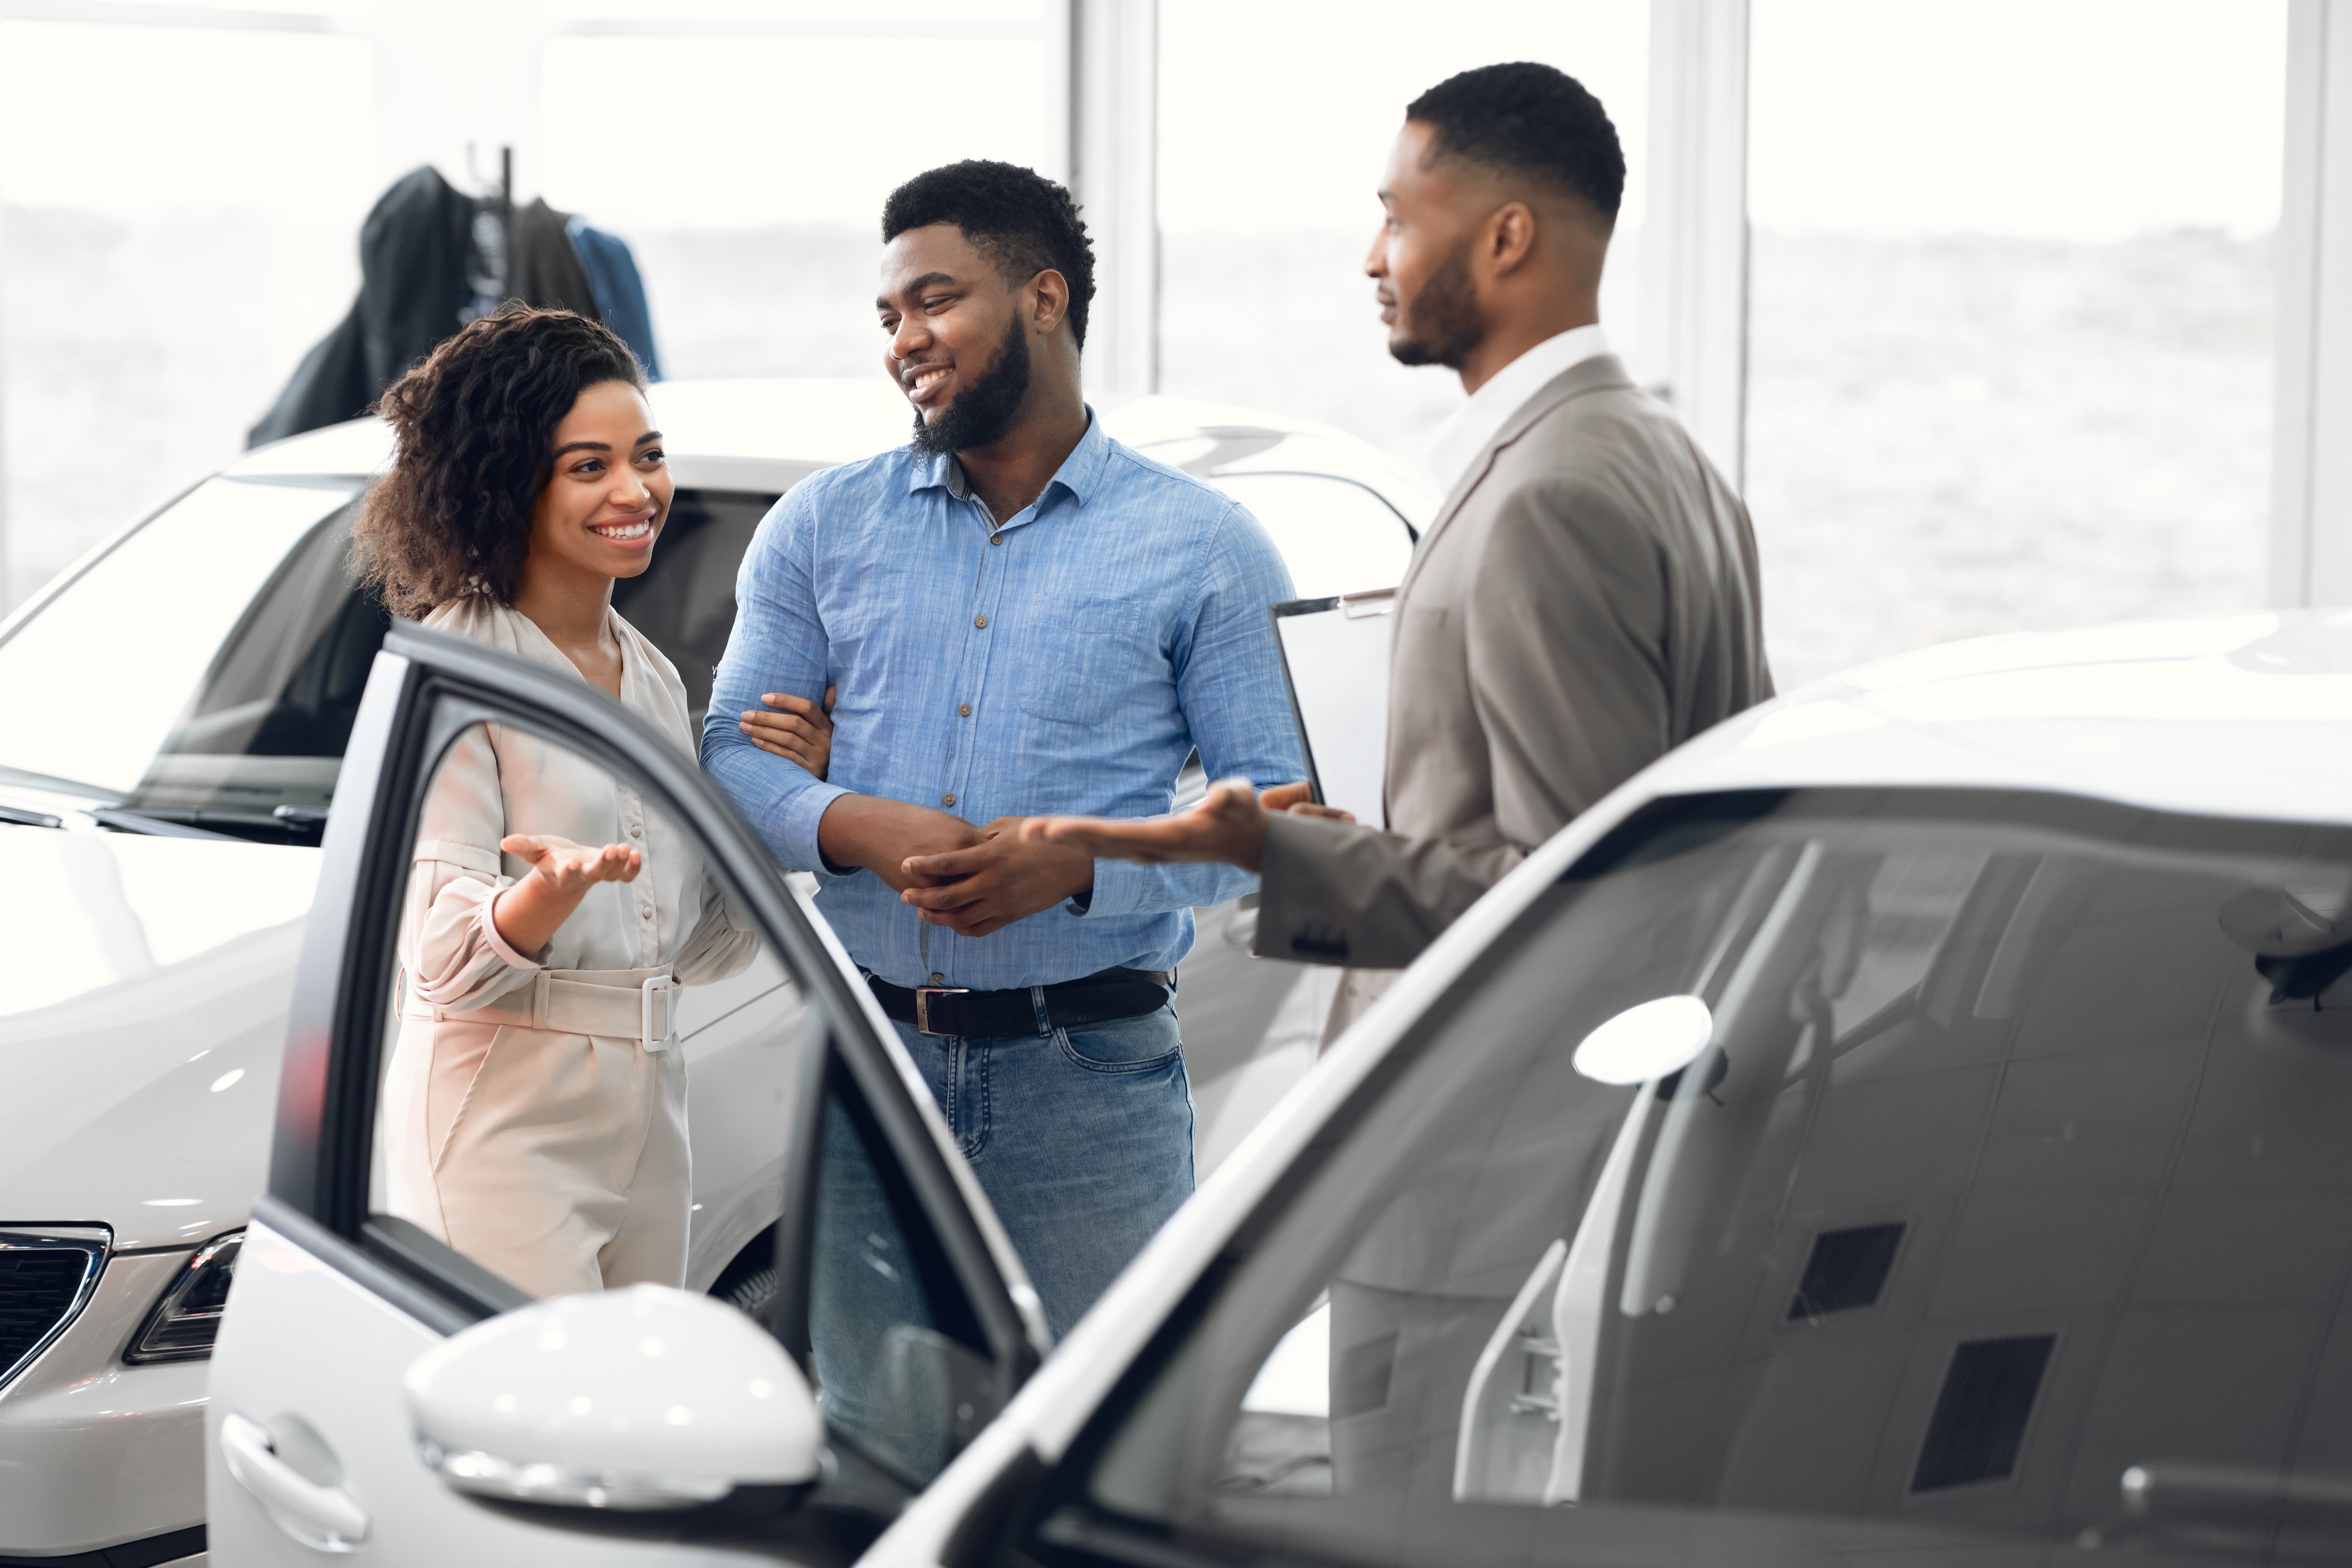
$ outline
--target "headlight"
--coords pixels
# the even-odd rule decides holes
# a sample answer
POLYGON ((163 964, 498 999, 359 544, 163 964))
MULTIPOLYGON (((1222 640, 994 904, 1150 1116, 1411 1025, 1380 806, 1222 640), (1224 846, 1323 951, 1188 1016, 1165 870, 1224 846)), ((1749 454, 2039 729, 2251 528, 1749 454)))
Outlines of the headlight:
POLYGON ((195 1252, 133 1337, 124 1359, 132 1364, 199 1359, 211 1355, 244 1234, 238 1230, 215 1238, 195 1252))

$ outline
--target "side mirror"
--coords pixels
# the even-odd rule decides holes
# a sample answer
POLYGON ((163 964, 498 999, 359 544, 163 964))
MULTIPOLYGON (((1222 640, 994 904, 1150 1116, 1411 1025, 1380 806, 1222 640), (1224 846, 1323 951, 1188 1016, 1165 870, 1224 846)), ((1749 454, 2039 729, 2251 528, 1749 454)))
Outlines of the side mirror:
POLYGON ((413 1363, 404 1378, 410 1416, 422 1458, 456 1489, 498 1499, 633 1511, 675 1510, 715 1502, 742 1487, 793 1487, 814 1480, 823 1460, 825 1423, 804 1377, 772 1338, 740 1311, 711 1298, 666 1287, 643 1286, 548 1300, 468 1328, 413 1363))

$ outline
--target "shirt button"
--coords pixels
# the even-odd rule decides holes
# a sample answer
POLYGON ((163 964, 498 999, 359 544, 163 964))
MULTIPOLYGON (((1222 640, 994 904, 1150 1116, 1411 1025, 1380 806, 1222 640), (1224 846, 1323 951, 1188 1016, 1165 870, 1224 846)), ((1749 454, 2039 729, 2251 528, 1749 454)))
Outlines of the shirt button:
POLYGON ((988 625, 988 620, 984 614, 975 616, 974 626, 981 629, 985 629, 988 625))
POLYGON ((1003 537, 1001 532, 992 534, 990 541, 992 545, 1002 545, 1003 542, 1003 537))
POLYGON ((929 975, 929 984, 935 986, 943 985, 945 982, 943 973, 935 972, 929 975))
POLYGON ((652 921, 655 917, 656 910, 650 907, 641 908, 641 918, 646 921, 652 921))
POLYGON ((952 807, 956 803, 956 796, 954 793, 949 792, 942 795, 942 802, 944 805, 952 807))
POLYGON ((972 710, 969 704, 960 704, 958 710, 959 717, 970 717, 972 710))
POLYGON ((629 836, 633 838, 643 837, 643 829, 641 825, 633 822, 629 826, 629 836))

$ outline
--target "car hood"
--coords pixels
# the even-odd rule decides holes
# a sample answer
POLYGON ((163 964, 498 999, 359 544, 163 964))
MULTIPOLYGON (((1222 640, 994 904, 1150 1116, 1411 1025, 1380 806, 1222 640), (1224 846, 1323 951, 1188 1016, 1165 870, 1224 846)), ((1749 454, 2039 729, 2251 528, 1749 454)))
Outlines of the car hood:
POLYGON ((314 849, 37 826, 0 826, 0 862, 7 865, 8 899, 0 901, 0 1222, 100 1223, 111 1226, 118 1249, 193 1243, 242 1223, 265 1183, 289 995, 320 857, 314 849))

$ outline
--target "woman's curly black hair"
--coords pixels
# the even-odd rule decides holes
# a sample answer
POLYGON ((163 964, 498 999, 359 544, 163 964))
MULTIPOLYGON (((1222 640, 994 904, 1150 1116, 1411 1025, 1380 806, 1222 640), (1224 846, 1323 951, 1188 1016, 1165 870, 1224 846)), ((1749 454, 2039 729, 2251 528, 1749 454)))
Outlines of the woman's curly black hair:
POLYGON ((394 468, 371 491, 353 531, 354 567, 394 615, 415 619, 472 592, 509 605, 519 586, 538 498, 552 475, 552 433, 584 389, 612 380, 645 386, 643 370, 624 342, 604 325, 572 311, 510 307, 466 325, 390 387, 378 407, 396 433, 394 468))

